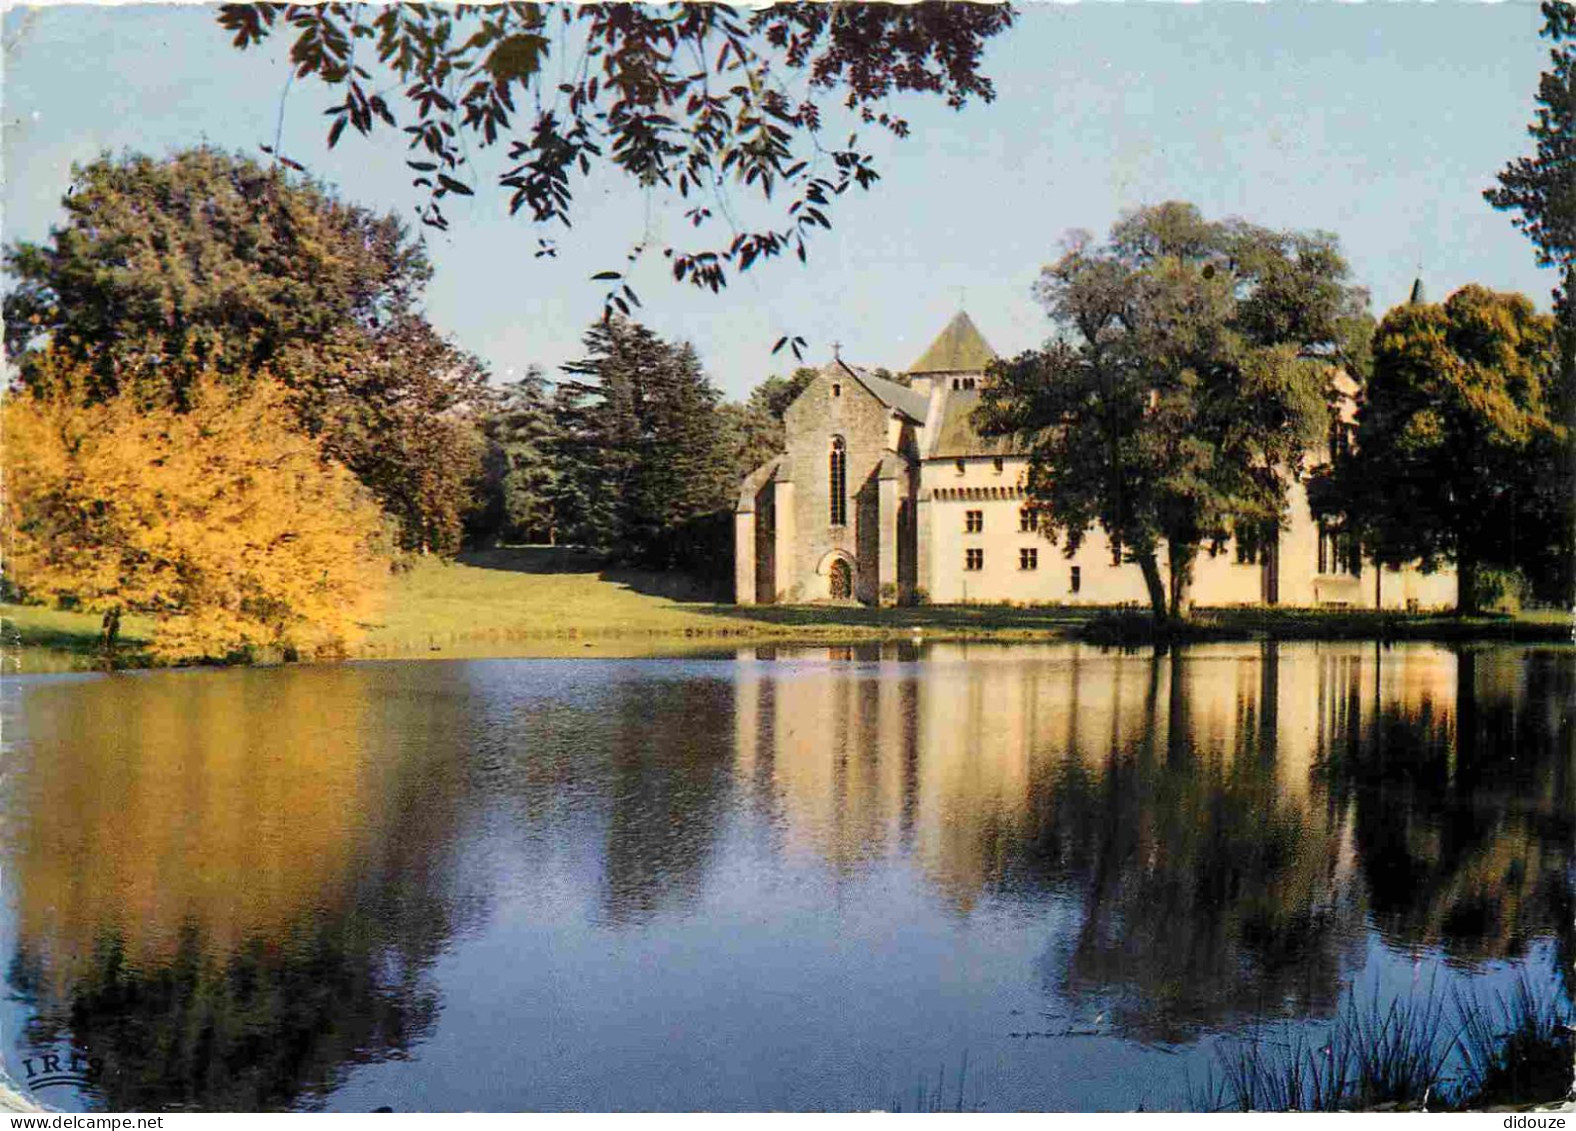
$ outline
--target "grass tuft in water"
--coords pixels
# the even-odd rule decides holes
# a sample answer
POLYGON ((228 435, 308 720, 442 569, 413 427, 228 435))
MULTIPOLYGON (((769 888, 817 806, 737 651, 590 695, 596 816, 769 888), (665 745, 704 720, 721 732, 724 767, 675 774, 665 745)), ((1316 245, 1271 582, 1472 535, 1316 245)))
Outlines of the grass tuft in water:
POLYGON ((1516 1106, 1564 1098, 1572 1093, 1573 1064, 1576 1060, 1576 1014, 1556 993, 1539 990, 1523 972, 1508 997, 1498 992, 1486 1003, 1475 997, 1458 997, 1457 1005, 1462 1021, 1458 1044, 1462 1074, 1460 1107, 1516 1106))
POLYGON ((1458 993, 1449 1001, 1431 986, 1426 995, 1381 1001, 1377 995, 1359 1004, 1355 991, 1349 992, 1328 1032, 1320 1038, 1287 1028, 1227 1042, 1217 1049, 1216 1062, 1200 1091, 1189 1086, 1188 1103, 1193 1110, 1243 1112, 1466 1109, 1556 1101, 1571 1094, 1573 1068, 1572 1011, 1556 992, 1540 993, 1524 973, 1509 997, 1497 993, 1491 1001, 1458 993))

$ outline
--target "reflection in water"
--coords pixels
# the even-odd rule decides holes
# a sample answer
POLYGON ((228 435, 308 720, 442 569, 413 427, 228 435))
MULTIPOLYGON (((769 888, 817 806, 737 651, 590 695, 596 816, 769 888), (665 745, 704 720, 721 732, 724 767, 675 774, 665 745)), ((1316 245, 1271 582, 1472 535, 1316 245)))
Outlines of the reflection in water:
MULTIPOLYGON (((1404 945, 1438 945, 1453 959, 1469 962, 1520 956, 1530 938, 1558 929, 1568 943, 1574 911, 1569 871, 1576 834, 1576 771, 1571 706, 1575 695, 1569 653, 1535 652, 1523 655, 1467 650, 1458 655, 1453 685, 1397 689, 1365 724, 1354 722, 1331 747, 1326 770, 1333 803, 1352 810, 1356 841, 1370 889, 1375 922, 1389 939, 1404 945)), ((1353 714, 1359 709, 1360 691, 1347 696, 1353 714)))
POLYGON ((1144 657, 1103 655, 1088 649, 934 645, 920 667, 898 665, 875 650, 857 667, 758 667, 740 680, 739 776, 786 813, 790 841, 811 845, 836 867, 912 848, 932 883, 963 914, 987 895, 1033 908, 1061 896, 1078 901, 1078 930, 1058 934, 1042 968, 1055 990, 1096 1003, 1135 1037, 1168 1040, 1254 1016, 1328 1013, 1363 954, 1368 914, 1396 947, 1438 947, 1463 962, 1518 957, 1534 936, 1570 938, 1576 783, 1572 740, 1573 654, 1561 651, 1480 653, 1354 645, 1284 647, 1273 644, 1144 657))
POLYGON ((476 903, 454 883, 449 847, 463 791, 457 767, 433 757, 445 747, 425 740, 444 729, 442 713, 400 718, 397 733, 369 706, 367 682, 349 669, 170 674, 31 688, 20 735, 8 740, 48 755, 26 763, 7 806, 20 942, 8 975, 13 988, 33 1009, 27 1044, 41 1054, 72 1047, 103 1066, 92 1086, 110 1109, 149 1109, 171 1104, 259 1110, 313 1102, 333 1086, 342 1065, 402 1054, 433 1025, 439 1001, 423 973, 476 903))
POLYGON ((1554 951, 1566 977, 1575 958, 1576 769, 1572 725, 1576 652, 1352 645, 1212 646, 1156 658, 1067 645, 943 645, 748 652, 731 661, 399 663, 25 683, 8 687, 3 843, 15 942, 8 975, 28 1014, 27 1049, 77 1048, 105 1065, 94 1102, 113 1108, 358 1105, 444 1108, 869 1106, 861 1082, 888 1068, 897 1094, 942 1060, 993 1066, 992 1106, 1132 1106, 1132 1079, 1157 1074, 1148 1051, 1265 1017, 1319 1018, 1388 955, 1442 955, 1462 977, 1554 951), (1080 1043, 1009 1041, 1027 1011, 1098 1036, 1080 1043))

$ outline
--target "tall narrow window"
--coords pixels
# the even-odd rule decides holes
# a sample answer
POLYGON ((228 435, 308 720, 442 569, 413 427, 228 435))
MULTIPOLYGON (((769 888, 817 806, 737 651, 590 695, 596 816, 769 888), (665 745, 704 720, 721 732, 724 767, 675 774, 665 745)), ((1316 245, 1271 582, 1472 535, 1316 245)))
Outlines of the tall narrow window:
POLYGON ((833 437, 829 466, 830 524, 836 526, 846 525, 846 449, 843 437, 833 437))
POLYGON ((1070 585, 1071 592, 1078 593, 1081 588, 1081 567, 1077 566, 1071 566, 1070 585))
POLYGON ((1361 553, 1355 536, 1321 525, 1318 543, 1318 573, 1323 574, 1347 574, 1354 577, 1361 577, 1361 553))

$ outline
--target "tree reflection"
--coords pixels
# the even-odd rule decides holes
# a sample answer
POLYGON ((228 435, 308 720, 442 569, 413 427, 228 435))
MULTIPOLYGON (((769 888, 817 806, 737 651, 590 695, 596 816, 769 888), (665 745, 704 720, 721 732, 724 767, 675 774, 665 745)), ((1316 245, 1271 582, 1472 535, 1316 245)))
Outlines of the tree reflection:
POLYGON ((1266 655, 1257 699, 1237 688, 1234 707, 1240 726, 1210 733, 1210 690, 1183 658, 1156 659, 1142 736, 1109 748, 1098 764, 1069 752, 1042 784, 1026 865, 1049 883, 1077 891, 1084 911, 1075 941, 1051 958, 1047 973, 1062 990, 1110 1009, 1118 1026, 1145 1038, 1168 1040, 1239 1017, 1329 1012, 1362 943, 1366 911, 1393 947, 1441 947, 1451 959, 1470 962, 1520 957, 1531 938, 1555 939, 1570 950, 1576 829, 1571 720, 1572 654, 1496 654, 1490 666, 1470 651, 1459 656, 1453 683, 1429 677, 1405 658, 1327 655, 1286 682, 1273 648, 1266 655), (1297 735, 1315 735, 1308 791, 1288 789, 1286 762, 1298 763, 1297 735), (1297 726, 1283 726, 1301 696, 1317 704, 1317 715, 1297 726))
POLYGON ((1272 648, 1245 683, 1235 671, 1227 694, 1214 670, 1192 670, 1181 653, 1151 659, 1141 715, 1097 759, 1074 749, 1057 758, 1041 785, 1024 865, 1045 884, 1075 892, 1083 910, 1079 930, 1047 957, 1047 977, 1068 998, 1105 1011, 1116 1029, 1146 1040, 1171 1041, 1270 1006, 1308 1013, 1330 1009, 1338 999, 1341 976, 1353 959, 1361 907, 1343 874, 1339 833, 1322 810, 1287 792, 1277 750, 1280 665, 1272 648))
POLYGON ((1459 654, 1454 694, 1444 701, 1431 697, 1384 701, 1376 716, 1332 746, 1326 770, 1333 805, 1351 808, 1357 845, 1375 922, 1391 942, 1405 946, 1440 946, 1454 960, 1469 962, 1518 957, 1532 937, 1568 936, 1574 910, 1571 867, 1576 844, 1576 757, 1570 706, 1574 697, 1572 654, 1552 651, 1486 654, 1468 648, 1459 654))
POLYGON ((786 822, 788 845, 809 844, 840 874, 897 851, 911 857, 958 915, 969 916, 986 898, 1059 923, 1041 969, 1048 987, 1084 1020, 1103 1012, 1119 1030, 1146 1040, 1173 1041, 1256 1017, 1329 1013, 1366 955, 1371 921, 1394 948, 1440 947, 1461 962, 1518 956, 1533 937, 1571 948, 1576 807, 1570 707, 1576 654, 1499 649, 1481 656, 1430 647, 1226 645, 1128 657, 1063 644, 1007 650, 961 645, 928 645, 920 669, 832 666, 773 675, 769 663, 740 683, 736 770, 764 811, 786 822), (1077 906, 1076 930, 1061 927, 1067 905, 1077 906))
POLYGON ((352 1065, 403 1055, 431 1029, 441 1005, 427 970, 455 933, 476 917, 482 900, 455 872, 458 815, 467 789, 461 699, 438 697, 420 703, 378 683, 399 677, 391 670, 305 669, 292 671, 167 674, 73 686, 69 704, 51 701, 58 688, 30 687, 7 801, 18 911, 18 947, 8 969, 10 986, 32 1011, 25 1042, 38 1055, 76 1050, 98 1067, 85 1098, 89 1104, 122 1111, 177 1107, 254 1110, 317 1106, 352 1065))
MULTIPOLYGON (((732 710, 730 687, 719 680, 637 683, 622 689, 606 718, 605 753, 609 765, 605 863, 604 907, 612 923, 642 921, 664 907, 688 903, 699 891, 709 865, 730 781, 732 710)), ((595 719, 582 722, 596 728, 595 719)))

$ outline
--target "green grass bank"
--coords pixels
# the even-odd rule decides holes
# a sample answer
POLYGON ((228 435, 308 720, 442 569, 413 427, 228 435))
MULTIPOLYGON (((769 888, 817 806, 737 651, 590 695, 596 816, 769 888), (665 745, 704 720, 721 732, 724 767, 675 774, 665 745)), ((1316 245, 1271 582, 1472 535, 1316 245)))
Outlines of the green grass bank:
MULTIPOLYGON (((1154 642, 1153 624, 1142 610, 1055 606, 926 606, 879 609, 850 605, 740 607, 717 601, 687 577, 606 566, 590 556, 560 549, 516 548, 473 552, 454 562, 424 559, 394 576, 385 605, 352 656, 359 658, 672 654, 758 641, 833 643, 912 638, 917 632, 928 640, 1039 640, 1064 638, 1135 647, 1154 642)), ((1571 642, 1572 619, 1559 611, 1467 618, 1438 614, 1272 608, 1200 609, 1177 642, 1244 639, 1323 639, 1571 642)), ((94 667, 99 657, 99 619, 95 616, 34 606, 0 605, 6 671, 60 671, 94 667)), ((129 616, 122 624, 122 664, 145 666, 151 620, 129 616)))

